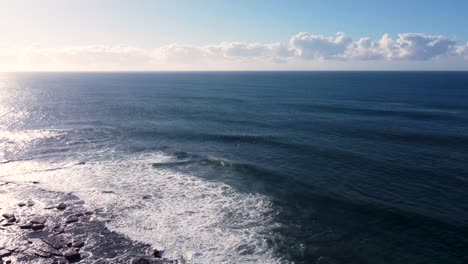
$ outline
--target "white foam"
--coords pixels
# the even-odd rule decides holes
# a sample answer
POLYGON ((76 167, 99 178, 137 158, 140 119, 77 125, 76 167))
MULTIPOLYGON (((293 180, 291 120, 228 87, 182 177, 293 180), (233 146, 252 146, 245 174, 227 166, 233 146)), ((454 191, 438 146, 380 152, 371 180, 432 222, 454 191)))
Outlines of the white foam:
POLYGON ((130 238, 164 248, 166 256, 174 258, 182 256, 194 263, 276 263, 280 261, 273 255, 274 249, 267 245, 267 238, 272 235, 272 229, 277 225, 274 221, 274 211, 268 198, 258 194, 242 193, 222 183, 212 182, 190 175, 173 171, 169 169, 153 168, 151 163, 170 161, 171 157, 159 153, 148 155, 138 155, 121 159, 96 162, 89 162, 84 165, 76 165, 76 160, 63 164, 56 164, 34 161, 25 161, 0 164, 0 176, 6 180, 20 182, 40 181, 42 187, 57 191, 74 192, 90 206, 102 209, 112 221, 108 225, 110 229, 128 235, 130 238), (142 199, 142 195, 152 195, 152 199, 142 199), (103 193, 103 191, 112 191, 115 193, 103 193))

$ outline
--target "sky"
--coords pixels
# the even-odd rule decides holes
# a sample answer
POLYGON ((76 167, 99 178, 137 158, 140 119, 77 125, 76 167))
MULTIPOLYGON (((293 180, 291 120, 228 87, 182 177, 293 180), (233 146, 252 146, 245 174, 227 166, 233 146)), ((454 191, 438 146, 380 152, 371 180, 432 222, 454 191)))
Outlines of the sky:
POLYGON ((437 1, 433 0, 389 1, 353 0, 280 1, 242 0, 233 1, 213 0, 194 0, 190 1, 174 0, 162 1, 56 0, 0 0, 0 71, 86 71, 207 70, 468 70, 468 0, 437 1))

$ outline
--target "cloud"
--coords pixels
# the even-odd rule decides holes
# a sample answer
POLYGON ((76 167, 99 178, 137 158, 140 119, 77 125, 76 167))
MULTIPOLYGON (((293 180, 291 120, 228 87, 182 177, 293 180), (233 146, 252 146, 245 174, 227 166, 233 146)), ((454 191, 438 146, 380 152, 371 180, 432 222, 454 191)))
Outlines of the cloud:
POLYGON ((370 38, 366 37, 367 38, 362 38, 355 42, 352 42, 347 48, 343 57, 344 58, 354 60, 373 60, 386 59, 388 51, 382 43, 381 44, 382 40, 378 42, 373 42, 370 38))
POLYGON ((455 48, 456 42, 449 38, 443 36, 439 36, 429 35, 418 33, 406 33, 404 34, 399 34, 399 38, 393 43, 393 51, 392 58, 407 60, 427 60, 443 55, 447 55, 455 48))
POLYGON ((315 35, 304 31, 290 37, 289 42, 258 43, 238 42, 223 42, 219 44, 198 45, 173 44, 150 49, 145 49, 129 46, 96 45, 61 47, 56 48, 33 46, 21 49, 17 48, 0 48, 0 65, 11 68, 15 66, 26 68, 40 67, 58 69, 66 68, 73 69, 155 69, 176 68, 181 65, 193 68, 202 68, 207 65, 215 69, 226 66, 225 68, 251 68, 257 65, 266 68, 272 67, 279 63, 305 67, 317 63, 336 62, 342 65, 347 62, 373 64, 378 63, 382 65, 401 62, 423 62, 440 58, 463 59, 468 60, 468 45, 457 45, 455 40, 444 36, 419 33, 408 33, 398 34, 396 39, 385 33, 379 40, 373 40, 367 36, 355 40, 340 31, 333 36, 315 35))
POLYGON ((306 59, 342 59, 345 52, 352 43, 352 39, 348 37, 343 33, 339 32, 334 36, 313 35, 305 32, 301 32, 291 38, 289 44, 294 51, 297 56, 306 59))
POLYGON ((187 63, 196 63, 201 61, 205 62, 209 60, 216 60, 221 61, 225 60, 230 61, 260 60, 271 59, 282 59, 290 57, 293 55, 293 51, 290 50, 287 45, 280 43, 271 43, 267 44, 255 43, 225 42, 217 45, 195 46, 175 44, 165 46, 155 49, 152 53, 152 58, 156 61, 187 63))
POLYGON ((382 38, 376 42, 367 37, 354 41, 343 33, 340 32, 333 36, 312 35, 308 33, 300 33, 292 37, 290 41, 291 47, 295 50, 298 57, 311 60, 317 59, 348 60, 373 60, 384 59, 389 61, 396 60, 411 60, 420 61, 429 60, 441 56, 451 54, 455 47, 456 42, 449 38, 419 33, 411 33, 399 34, 398 39, 393 40, 389 34, 384 34, 382 38))
POLYGON ((149 58, 145 50, 133 47, 121 46, 96 46, 80 46, 61 48, 50 48, 30 47, 21 52, 19 58, 20 62, 26 64, 37 64, 41 65, 52 64, 75 65, 93 65, 97 64, 102 65, 133 65, 149 61, 149 58))
POLYGON ((455 51, 455 54, 461 56, 463 56, 465 60, 468 60, 468 43, 464 46, 458 46, 455 51))

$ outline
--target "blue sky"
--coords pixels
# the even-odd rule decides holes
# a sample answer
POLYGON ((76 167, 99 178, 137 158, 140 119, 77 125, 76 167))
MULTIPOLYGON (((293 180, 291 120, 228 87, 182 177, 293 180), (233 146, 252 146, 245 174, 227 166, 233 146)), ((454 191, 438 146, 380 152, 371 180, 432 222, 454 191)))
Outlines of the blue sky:
MULTIPOLYGON (((468 37, 468 1, 454 0, 449 1, 421 0, 402 1, 336 0, 300 1, 223 1, 219 0, 191 1, 114 1, 104 0, 96 1, 84 0, 78 1, 54 0, 28 1, 18 0, 14 1, 0 0, 0 13, 1 21, 0 58, 11 58, 13 53, 20 53, 15 64, 16 69, 49 69, 52 63, 37 59, 45 54, 50 57, 56 50, 71 49, 76 53, 79 48, 94 46, 93 55, 100 49, 112 54, 125 47, 124 53, 135 52, 141 57, 149 56, 153 65, 144 65, 141 69, 173 69, 202 69, 201 63, 183 61, 178 64, 166 59, 174 54, 162 54, 160 49, 170 46, 165 52, 181 51, 179 45, 184 48, 183 55, 190 57, 190 52, 195 52, 194 57, 212 57, 214 51, 198 50, 226 43, 242 43, 246 45, 280 43, 286 45, 285 49, 292 50, 290 55, 277 57, 268 53, 267 59, 253 61, 251 51, 260 47, 243 46, 249 55, 248 66, 257 65, 257 69, 315 69, 323 65, 335 69, 349 69, 348 65, 343 65, 343 57, 348 61, 354 51, 349 48, 362 38, 369 38, 377 44, 386 33, 396 42, 399 34, 420 33, 424 36, 416 40, 413 35, 403 38, 403 42, 419 44, 421 51, 436 40, 447 50, 434 49, 432 55, 415 56, 406 54, 407 50, 391 53, 381 50, 382 60, 377 64, 373 55, 364 59, 369 63, 364 63, 363 56, 359 55, 359 67, 396 68, 415 67, 422 69, 468 69, 464 56, 468 57, 467 41, 468 37), (349 46, 342 53, 329 56, 330 50, 324 51, 323 43, 317 46, 317 36, 324 36, 335 46, 337 32, 343 32, 353 40, 342 44, 349 46), (292 38, 301 32, 308 32, 308 36, 302 36, 301 43, 295 46, 290 45, 292 38), (433 39, 426 36, 442 36, 447 39, 433 39), (308 52, 307 64, 301 55, 308 52), (410 63, 416 59, 420 63, 410 63)), ((136 58, 126 59, 114 65, 109 61, 100 66, 99 57, 90 60, 88 51, 86 65, 81 65, 74 56, 75 67, 62 57, 50 59, 61 69, 64 63, 69 69, 82 67, 139 70, 125 61, 129 60, 138 65, 136 58)), ((217 58, 210 58, 228 69, 243 69, 244 65, 240 60, 233 60, 235 53, 226 53, 227 49, 240 48, 225 45, 217 58)), ((0 69, 10 70, 4 66, 0 69)), ((261 57, 265 57, 264 49, 261 57)))

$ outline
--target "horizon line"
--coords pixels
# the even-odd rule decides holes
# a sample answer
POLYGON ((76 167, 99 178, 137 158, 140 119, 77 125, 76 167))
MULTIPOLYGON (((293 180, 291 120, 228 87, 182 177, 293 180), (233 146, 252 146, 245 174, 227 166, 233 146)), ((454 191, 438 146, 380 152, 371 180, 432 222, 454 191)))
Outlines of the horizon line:
POLYGON ((49 70, 42 71, 30 70, 26 70, 0 71, 0 73, 185 73, 183 72, 190 73, 203 72, 207 73, 238 72, 468 72, 468 70, 408 70, 402 69, 404 70, 88 70, 65 70, 61 71, 49 70))

